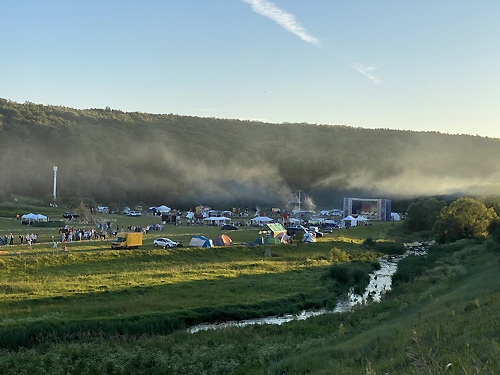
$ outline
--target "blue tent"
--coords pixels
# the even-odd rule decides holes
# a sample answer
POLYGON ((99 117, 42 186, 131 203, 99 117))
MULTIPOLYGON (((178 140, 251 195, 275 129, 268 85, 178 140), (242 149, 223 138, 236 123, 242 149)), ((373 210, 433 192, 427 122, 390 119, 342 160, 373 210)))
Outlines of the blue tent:
POLYGON ((214 247, 212 240, 209 239, 202 236, 194 236, 191 240, 189 244, 189 246, 200 247, 214 247))

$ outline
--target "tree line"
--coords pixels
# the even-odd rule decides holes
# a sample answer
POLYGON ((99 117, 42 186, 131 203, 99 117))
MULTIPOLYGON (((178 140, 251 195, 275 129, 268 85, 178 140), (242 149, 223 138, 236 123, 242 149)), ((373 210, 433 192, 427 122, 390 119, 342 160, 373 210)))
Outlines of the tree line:
POLYGON ((343 196, 403 198, 407 196, 458 193, 495 186, 500 169, 495 161, 500 155, 500 145, 497 139, 430 133, 293 123, 275 124, 262 122, 121 111, 108 108, 82 110, 58 106, 46 106, 27 102, 22 104, 0 98, 0 199, 16 194, 45 198, 48 202, 52 194, 52 167, 58 165, 58 196, 61 202, 94 202, 117 205, 138 203, 147 204, 167 203, 173 205, 191 207, 198 204, 221 205, 278 205, 286 203, 297 188, 306 191, 320 206, 339 207, 343 196))

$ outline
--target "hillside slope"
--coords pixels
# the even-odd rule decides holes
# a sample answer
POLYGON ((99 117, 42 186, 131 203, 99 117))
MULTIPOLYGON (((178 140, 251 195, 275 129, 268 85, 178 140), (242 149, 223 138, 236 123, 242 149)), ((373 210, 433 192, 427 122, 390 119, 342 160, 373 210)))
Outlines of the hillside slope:
POLYGON ((280 204, 289 200, 293 191, 299 188, 307 192, 321 205, 338 205, 343 194, 372 195, 405 197, 414 195, 483 192, 497 187, 500 180, 500 167, 496 161, 500 155, 500 144, 497 139, 430 133, 301 124, 275 124, 236 120, 124 112, 108 109, 77 110, 63 107, 38 105, 31 103, 20 104, 0 98, 0 195, 10 193, 49 198, 52 192, 52 166, 58 165, 58 196, 64 200, 86 200, 117 204, 142 202, 146 204, 164 202, 174 205, 217 204, 280 204))

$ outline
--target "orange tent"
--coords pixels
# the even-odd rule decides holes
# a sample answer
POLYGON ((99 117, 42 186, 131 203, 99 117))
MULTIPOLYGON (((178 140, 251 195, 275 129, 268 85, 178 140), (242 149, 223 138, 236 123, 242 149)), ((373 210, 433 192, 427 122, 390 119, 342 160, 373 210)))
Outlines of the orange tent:
POLYGON ((222 234, 221 233, 214 241, 214 246, 229 246, 233 245, 233 243, 230 237, 226 235, 222 234))

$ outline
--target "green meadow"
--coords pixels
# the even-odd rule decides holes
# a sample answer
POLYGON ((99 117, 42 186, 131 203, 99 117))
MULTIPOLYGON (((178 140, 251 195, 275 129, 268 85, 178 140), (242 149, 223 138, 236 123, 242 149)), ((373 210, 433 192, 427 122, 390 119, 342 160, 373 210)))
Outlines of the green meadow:
MULTIPOLYGON (((153 246, 153 238, 166 236, 187 244, 194 233, 212 238, 221 233, 219 227, 165 227, 164 232, 149 232, 139 250, 111 250, 109 241, 73 242, 54 254, 50 240, 58 229, 39 230, 43 242, 31 247, 16 245, 0 256, 0 374, 343 374, 500 374, 499 271, 500 250, 493 242, 468 240, 432 247, 427 256, 406 258, 400 262, 393 289, 380 303, 360 307, 349 313, 329 314, 281 325, 261 325, 188 333, 187 328, 193 325, 295 313, 305 309, 332 308, 351 286, 361 291, 368 282, 367 275, 374 269, 376 257, 386 252, 397 253, 403 240, 409 240, 398 223, 376 223, 372 226, 335 231, 313 244, 247 246, 238 244, 252 241, 258 234, 258 228, 229 233, 236 245, 231 247, 158 249, 153 246)), ((30 230, 11 219, 0 219, 0 235, 12 230, 25 233, 30 230)), ((129 218, 109 214, 115 225, 127 225, 129 218)), ((151 217, 136 218, 136 225, 153 224, 151 217)))

